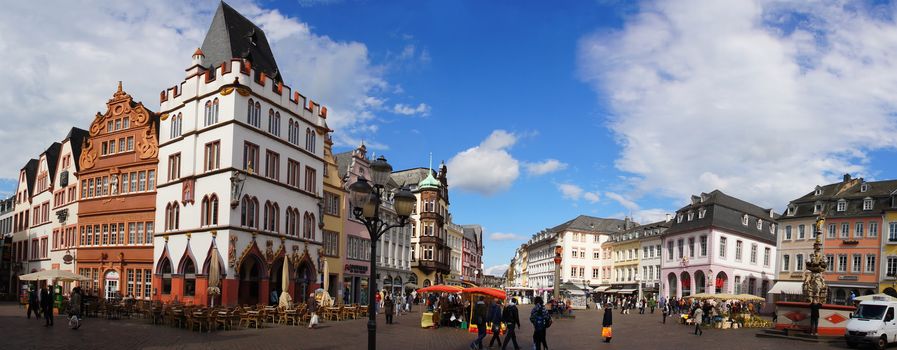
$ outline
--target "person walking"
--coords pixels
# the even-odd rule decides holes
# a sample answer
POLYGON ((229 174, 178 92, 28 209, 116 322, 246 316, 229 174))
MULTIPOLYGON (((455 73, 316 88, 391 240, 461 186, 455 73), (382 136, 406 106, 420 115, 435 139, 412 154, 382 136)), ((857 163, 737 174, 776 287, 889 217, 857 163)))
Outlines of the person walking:
POLYGON ((602 322, 602 335, 605 339, 604 342, 609 343, 612 338, 612 313, 609 308, 605 310, 602 322))
POLYGON ((71 313, 70 317, 74 318, 74 324, 73 329, 78 329, 81 325, 81 301, 82 303, 81 288, 79 287, 75 287, 72 292, 70 299, 70 303, 71 313))
POLYGON ((535 305, 531 312, 530 321, 534 327, 533 339, 536 350, 542 350, 543 348, 548 349, 547 340, 547 328, 551 327, 552 321, 551 317, 543 304, 543 299, 540 297, 535 297, 534 300, 535 305))
POLYGON ((483 296, 480 296, 474 308, 473 319, 471 320, 477 327, 478 336, 470 345, 470 349, 474 349, 478 350, 483 348, 482 340, 487 336, 486 322, 487 320, 487 308, 483 296))
POLYGON ((392 296, 387 295, 384 302, 384 312, 387 324, 392 324, 395 311, 395 304, 391 297, 392 296))
POLYGON ((318 316, 316 313, 318 308, 318 304, 314 293, 310 293, 308 300, 307 307, 308 311, 311 316, 309 321, 308 328, 311 329, 315 328, 318 323, 318 316))
POLYGON ((52 291, 45 286, 41 291, 41 308, 44 315, 45 322, 45 326, 53 326, 53 308, 52 291))
POLYGON ((30 319, 32 312, 36 319, 40 321, 41 317, 39 299, 39 293, 35 285, 30 290, 28 294, 29 298, 29 302, 27 310, 27 318, 30 319))
POLYGON ((507 328, 507 333, 504 340, 504 345, 502 346, 502 350, 506 348, 511 341, 513 340, 514 350, 520 350, 517 341, 515 331, 515 326, 520 327, 519 315, 517 307, 517 298, 512 298, 511 303, 506 307, 504 309, 502 313, 502 320, 505 324, 507 328))
POLYGON ((700 307, 696 307, 693 313, 693 317, 692 318, 694 322, 695 326, 694 334, 697 335, 702 335, 703 332, 701 328, 701 323, 702 325, 704 313, 702 308, 700 307))
POLYGON ((812 335, 816 335, 818 331, 818 325, 819 321, 821 304, 817 302, 810 304, 810 332, 812 335))
POLYGON ((500 347, 502 346, 501 335, 502 313, 501 300, 496 298, 490 308, 488 320, 491 322, 492 337, 489 343, 489 347, 492 348, 493 344, 497 340, 500 347))
POLYGON ((666 303, 661 306, 663 324, 667 323, 666 322, 667 317, 669 316, 671 312, 670 305, 667 303, 666 303))

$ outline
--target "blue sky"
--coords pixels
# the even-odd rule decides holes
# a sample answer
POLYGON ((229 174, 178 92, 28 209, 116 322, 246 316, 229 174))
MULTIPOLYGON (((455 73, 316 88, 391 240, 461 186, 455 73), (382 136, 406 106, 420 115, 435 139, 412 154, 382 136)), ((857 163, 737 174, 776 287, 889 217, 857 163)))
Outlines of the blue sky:
MULTIPOLYGON (((427 166, 428 156, 448 162, 454 222, 486 227, 486 267, 506 265, 516 247, 535 232, 583 214, 605 217, 633 216, 644 223, 672 212, 692 194, 716 189, 777 210, 816 185, 836 181, 844 172, 877 180, 894 178, 895 111, 897 28, 894 5, 886 2, 797 3, 744 1, 726 4, 702 1, 650 2, 438 1, 239 1, 229 2, 266 30, 287 83, 330 107, 338 152, 350 149, 363 140, 378 154, 385 154, 396 169, 427 166)), ((20 167, 73 125, 87 127, 94 112, 102 109, 117 81, 152 109, 158 108, 158 91, 177 82, 208 27, 216 2, 189 3, 16 4, 0 17, 0 45, 20 48, 3 59, 22 63, 17 70, 0 71, 0 101, 23 101, 0 115, 0 156, 11 160, 0 172, 0 178, 13 178, 20 167), (102 30, 86 30, 88 23, 101 24, 102 30), (33 136, 24 141, 14 136, 25 132, 33 136)), ((0 179, 0 192, 12 193, 14 181, 0 179)))

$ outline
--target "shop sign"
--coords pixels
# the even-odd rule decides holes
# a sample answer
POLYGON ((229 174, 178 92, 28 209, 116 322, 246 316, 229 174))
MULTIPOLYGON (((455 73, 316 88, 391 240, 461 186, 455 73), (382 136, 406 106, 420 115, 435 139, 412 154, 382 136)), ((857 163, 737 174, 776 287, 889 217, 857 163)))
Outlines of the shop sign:
POLYGON ((838 280, 847 280, 854 281, 858 280, 858 276, 852 275, 841 275, 843 276, 838 276, 838 280))
POLYGON ((360 265, 346 264, 345 268, 346 272, 357 274, 363 274, 367 273, 368 269, 368 267, 363 265, 360 265))

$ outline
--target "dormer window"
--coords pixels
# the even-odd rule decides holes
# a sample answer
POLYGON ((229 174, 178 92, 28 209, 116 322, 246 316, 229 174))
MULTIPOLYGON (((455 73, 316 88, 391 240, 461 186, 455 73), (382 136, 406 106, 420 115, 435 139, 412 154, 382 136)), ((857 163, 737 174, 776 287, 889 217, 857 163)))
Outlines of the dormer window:
POLYGON ((863 183, 860 188, 860 192, 867 192, 869 187, 867 183, 863 183))
POLYGON ((863 204, 863 210, 872 210, 873 208, 873 203, 874 203, 872 198, 867 197, 867 198, 864 199, 863 204))
POLYGON ((746 226, 748 225, 749 216, 746 213, 742 218, 742 224, 746 226))
POLYGON ((706 208, 700 208, 698 212, 698 217, 699 219, 703 219, 705 217, 706 213, 706 208))
POLYGON ((776 232, 776 224, 772 223, 768 226, 770 227, 770 232, 771 234, 775 234, 776 232))
POLYGON ((689 211, 688 214, 688 221, 692 221, 694 217, 694 213, 693 211, 689 211))
POLYGON ((821 212, 822 208, 822 203, 820 202, 816 202, 814 205, 814 214, 817 214, 821 212))
POLYGON ((842 199, 837 202, 837 211, 840 212, 846 211, 847 205, 847 201, 843 199, 842 199))
POLYGON ((893 195, 892 193, 891 200, 891 207, 893 208, 897 208, 897 195, 893 195))
POLYGON ((822 194, 822 188, 819 186, 817 186, 815 190, 814 195, 816 195, 817 196, 822 194))
POLYGON ((681 213, 677 215, 677 223, 681 223, 683 219, 683 215, 681 213))
POLYGON ((762 230, 763 221, 762 219, 758 219, 756 225, 757 230, 762 230))
POLYGON ((787 215, 791 216, 795 215, 796 211, 796 206, 792 204, 793 205, 789 205, 789 206, 787 209, 787 215))

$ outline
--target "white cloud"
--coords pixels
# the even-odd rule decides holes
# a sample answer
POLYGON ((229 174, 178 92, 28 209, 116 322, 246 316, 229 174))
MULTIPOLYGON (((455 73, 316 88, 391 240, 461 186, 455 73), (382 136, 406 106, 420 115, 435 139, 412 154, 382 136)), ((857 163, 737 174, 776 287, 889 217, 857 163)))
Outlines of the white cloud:
MULTIPOLYGON (((123 82, 125 90, 152 110, 158 110, 158 92, 181 81, 193 51, 201 45, 218 3, 209 2, 195 3, 168 0, 143 2, 17 2, 6 4, 0 16, 0 48, 4 48, 4 62, 15 62, 15 68, 0 70, 0 102, 6 110, 0 119, 0 158, 7 160, 7 166, 0 168, 0 177, 15 177, 19 168, 30 158, 35 158, 54 141, 60 141, 72 126, 87 128, 96 112, 104 109, 119 80, 123 82)), ((383 68, 371 62, 366 44, 355 42, 339 41, 313 32, 304 22, 249 2, 231 4, 265 30, 287 84, 317 102, 327 105, 330 111, 327 124, 336 131, 334 138, 338 144, 356 140, 375 129, 375 107, 368 98, 391 94, 394 88, 385 80, 383 68)))
POLYGON ((519 176, 519 162, 508 151, 516 142, 517 136, 504 130, 495 130, 479 145, 468 149, 457 154, 450 159, 447 165, 450 170, 448 174, 450 183, 457 188, 467 191, 488 195, 494 194, 508 189, 519 176))
POLYGON ((529 163, 529 162, 523 164, 528 174, 537 176, 547 174, 553 172, 559 171, 567 168, 568 164, 559 161, 555 159, 547 159, 540 162, 529 163))
POLYGON ((897 99, 892 98, 897 86, 894 54, 897 50, 897 24, 892 20, 897 14, 893 6, 876 7, 797 2, 741 1, 710 2, 696 1, 644 2, 638 13, 628 17, 622 31, 599 33, 582 38, 579 47, 579 64, 582 78, 591 83, 613 110, 609 126, 621 142, 622 151, 615 163, 618 169, 633 174, 634 198, 649 193, 678 198, 717 188, 762 206, 781 206, 819 184, 836 181, 844 172, 869 173, 869 151, 897 147, 897 99))
POLYGON ((501 276, 507 271, 510 265, 508 264, 499 264, 494 266, 486 267, 484 270, 484 275, 501 276))
POLYGON ((567 183, 557 184, 558 189, 561 191, 563 198, 574 200, 580 199, 584 191, 582 188, 576 185, 567 183))
POLYGON ((510 233, 502 233, 496 232, 489 235, 489 239, 493 240, 493 241, 516 240, 522 240, 527 239, 524 237, 516 234, 510 233))
POLYGON ((666 215, 670 213, 670 211, 664 209, 654 208, 652 209, 638 209, 633 211, 631 215, 633 220, 639 223, 645 224, 655 222, 666 220, 666 215))
POLYGON ((566 183, 562 183, 556 185, 558 189, 561 193, 563 198, 572 200, 577 201, 582 198, 592 203, 597 203, 600 199, 600 194, 597 192, 590 192, 586 191, 579 186, 574 184, 566 183))
POLYGON ((583 198, 588 201, 594 203, 600 201, 600 195, 596 192, 586 192, 583 194, 583 198))
POLYGON ((605 192, 605 196, 615 201, 625 208, 631 211, 639 209, 639 205, 632 201, 617 193, 611 192, 605 192))
POLYGON ((393 109, 393 113, 404 115, 420 115, 425 116, 429 115, 431 108, 430 106, 424 103, 421 103, 416 106, 417 107, 413 106, 399 103, 394 105, 393 109))

